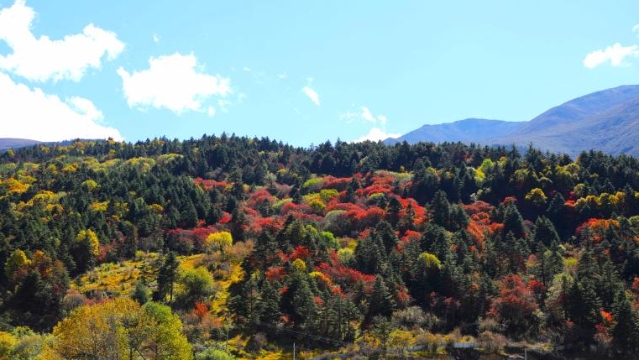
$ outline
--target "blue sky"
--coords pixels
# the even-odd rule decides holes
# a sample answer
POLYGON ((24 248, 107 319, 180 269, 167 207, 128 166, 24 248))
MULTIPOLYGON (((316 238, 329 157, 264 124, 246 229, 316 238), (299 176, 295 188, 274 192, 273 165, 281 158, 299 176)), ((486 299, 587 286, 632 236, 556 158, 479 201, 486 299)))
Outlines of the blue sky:
POLYGON ((158 1, 0 0, 0 136, 52 141, 73 138, 113 138, 134 141, 163 136, 181 139, 225 132, 249 136, 268 137, 304 147, 326 141, 376 139, 403 134, 421 126, 475 117, 515 121, 529 120, 552 106, 597 90, 639 82, 639 4, 636 0, 600 1, 382 1, 158 1))

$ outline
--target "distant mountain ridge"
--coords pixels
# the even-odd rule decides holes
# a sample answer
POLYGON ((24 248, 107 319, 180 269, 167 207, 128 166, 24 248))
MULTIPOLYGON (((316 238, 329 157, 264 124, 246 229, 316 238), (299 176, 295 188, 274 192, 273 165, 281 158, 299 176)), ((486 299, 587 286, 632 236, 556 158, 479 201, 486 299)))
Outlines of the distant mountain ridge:
POLYGON ((42 142, 34 140, 29 139, 11 138, 0 138, 0 151, 5 150, 12 149, 16 149, 22 147, 33 146, 42 142))
POLYGON ((36 145, 42 145, 51 146, 55 145, 64 146, 72 144, 78 141, 89 142, 87 141, 96 142, 106 141, 103 139, 76 139, 60 141, 56 141, 46 142, 35 140, 30 139, 14 138, 0 138, 0 151, 3 151, 11 149, 16 149, 24 147, 28 147, 36 145))
POLYGON ((523 122, 513 122, 479 119, 468 119, 447 124, 427 125, 410 132, 399 138, 386 140, 385 143, 391 144, 403 141, 414 143, 421 141, 441 142, 459 141, 467 143, 473 142, 488 145, 511 145, 526 146, 531 143, 535 148, 577 156, 581 151, 600 150, 614 155, 623 154, 639 156, 639 85, 627 85, 596 92, 571 100, 550 109, 529 121, 523 122))
POLYGON ((414 143, 421 141, 424 137, 433 142, 474 142, 490 140, 491 138, 505 136, 517 130, 526 123, 520 122, 512 122, 500 120, 493 120, 474 118, 471 118, 449 123, 434 125, 425 125, 397 139, 388 139, 386 143, 391 144, 403 141, 414 143))

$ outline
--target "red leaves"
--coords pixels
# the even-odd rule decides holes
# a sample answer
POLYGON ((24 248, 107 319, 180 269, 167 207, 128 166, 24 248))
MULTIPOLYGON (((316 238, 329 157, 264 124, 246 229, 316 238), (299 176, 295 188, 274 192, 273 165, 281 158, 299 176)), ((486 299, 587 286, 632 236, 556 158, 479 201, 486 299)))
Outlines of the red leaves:
POLYGON ((499 321, 502 321, 509 325, 511 331, 524 331, 534 319, 534 313, 538 307, 531 291, 524 283, 518 275, 507 275, 502 280, 499 295, 494 301, 488 315, 494 317, 499 321))
POLYGON ((223 214, 220 220, 219 221, 220 224, 225 224, 229 223, 232 217, 231 214, 227 213, 228 212, 223 212, 223 214))
POLYGON ((534 279, 530 279, 528 283, 528 287, 533 293, 537 294, 541 294, 546 291, 546 287, 542 284, 544 283, 534 279))
POLYGON ((196 302, 193 311, 192 311, 194 315, 196 315, 200 321, 208 314, 208 309, 207 305, 201 302, 197 301, 196 302))
POLYGON ((310 252, 308 248, 305 246, 297 246, 293 252, 289 257, 290 261, 295 261, 293 260, 300 259, 305 260, 310 256, 310 252))
POLYGON ((603 324, 609 327, 613 324, 614 320, 613 315, 609 312, 608 312, 603 309, 602 308, 600 312, 603 322, 603 324))
POLYGON ((330 278, 333 282, 346 285, 350 287, 357 283, 359 280, 363 280, 366 283, 372 284, 375 280, 375 275, 370 275, 364 274, 356 270, 346 267, 338 265, 339 266, 332 266, 327 263, 321 263, 315 268, 330 278))
POLYGON ((322 186, 326 189, 335 189, 339 191, 344 191, 352 179, 351 177, 341 178, 337 178, 333 176, 325 176, 323 179, 324 186, 322 186))
POLYGON ((614 219, 608 219, 592 218, 587 221, 578 227, 575 231, 577 235, 585 235, 584 232, 585 229, 589 229, 590 233, 589 232, 590 238, 585 240, 589 240, 595 243, 597 243, 603 240, 604 233, 606 229, 610 228, 615 229, 619 229, 619 222, 614 219))
POLYGON ((272 266, 265 271, 265 276, 269 281, 278 280, 278 281, 283 279, 286 274, 286 273, 285 269, 281 266, 272 266))
POLYGON ((209 191, 213 189, 213 188, 222 189, 226 188, 229 184, 223 181, 208 180, 204 180, 204 179, 197 177, 194 181, 196 185, 201 186, 206 190, 209 191))

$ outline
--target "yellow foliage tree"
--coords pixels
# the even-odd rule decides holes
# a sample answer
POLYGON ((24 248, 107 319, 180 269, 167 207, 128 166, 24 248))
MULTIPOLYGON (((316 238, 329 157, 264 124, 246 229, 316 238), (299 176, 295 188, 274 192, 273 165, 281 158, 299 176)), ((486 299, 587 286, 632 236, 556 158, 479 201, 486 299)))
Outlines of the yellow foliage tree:
POLYGON ((90 229, 85 230, 81 230, 76 237, 76 241, 80 243, 85 242, 90 254, 96 258, 99 254, 99 247, 100 243, 98 238, 94 231, 90 229))
POLYGON ((12 334, 5 332, 0 331, 0 360, 6 360, 10 359, 11 353, 16 343, 16 338, 12 334))
POLYGON ((31 262, 23 251, 19 249, 15 249, 11 254, 5 263, 4 268, 7 279, 13 280, 14 277, 17 271, 26 267, 30 265, 31 262))
POLYGON ((66 359, 182 359, 189 360, 193 358, 191 348, 186 338, 182 333, 182 324, 178 316, 172 313, 167 306, 151 302, 142 307, 136 302, 128 298, 120 298, 95 305, 80 307, 73 311, 70 316, 57 324, 53 331, 56 341, 44 352, 66 359))
POLYGON ((225 249, 231 246, 233 242, 233 239, 231 233, 226 231, 219 232, 213 233, 208 236, 206 240, 207 248, 213 251, 219 250, 223 253, 225 249))
POLYGON ((294 260, 292 264, 293 268, 294 268, 298 271, 303 272, 305 272, 307 268, 306 263, 302 260, 298 258, 299 259, 294 260))
POLYGON ((426 269, 441 269, 442 265, 440 260, 436 257, 438 256, 428 252, 424 252, 419 255, 419 261, 424 265, 426 269))
POLYGON ((529 193, 525 195, 525 200, 532 202, 535 206, 540 206, 545 204, 547 200, 547 197, 541 188, 535 188, 529 191, 529 193))

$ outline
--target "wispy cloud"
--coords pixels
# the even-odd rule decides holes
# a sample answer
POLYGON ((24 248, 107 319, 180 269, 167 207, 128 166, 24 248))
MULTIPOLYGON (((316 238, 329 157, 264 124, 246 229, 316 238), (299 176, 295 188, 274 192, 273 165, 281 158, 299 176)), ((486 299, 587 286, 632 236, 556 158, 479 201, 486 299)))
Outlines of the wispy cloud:
POLYGON ((639 56, 639 48, 637 45, 623 46, 619 43, 616 43, 611 46, 606 47, 604 50, 597 50, 587 54, 583 61, 584 66, 591 69, 608 62, 613 66, 617 67, 630 65, 626 60, 627 58, 639 56))
POLYGON ((355 143, 357 142, 372 141, 376 142, 377 141, 381 141, 385 140, 389 138, 397 138, 402 135, 398 133, 388 133, 381 129, 376 127, 374 127, 369 130, 369 133, 363 136, 351 141, 355 143))
POLYGON ((83 76, 88 68, 100 68, 102 59, 113 60, 123 51, 125 44, 118 39, 116 34, 102 29, 91 24, 87 25, 81 33, 66 36, 61 40, 52 40, 46 35, 36 38, 31 30, 35 16, 35 11, 30 7, 26 6, 24 0, 16 0, 13 6, 0 10, 0 40, 5 41, 13 52, 7 55, 0 55, 0 69, 11 72, 28 80, 42 82, 50 80, 66 80, 79 81, 83 76))
POLYGON ((308 86, 303 86, 302 91, 315 105, 320 106, 320 101, 319 96, 316 91, 308 86))
POLYGON ((165 55, 157 58, 151 57, 149 61, 149 69, 130 73, 121 67, 116 72, 122 77, 124 94, 130 107, 151 106, 155 108, 165 108, 178 114, 188 111, 198 111, 203 112, 207 111, 203 104, 209 98, 215 96, 223 97, 231 93, 230 80, 217 75, 211 75, 197 71, 200 67, 194 54, 184 55, 177 53, 170 55, 165 55))
POLYGON ((376 116, 372 113, 368 107, 362 106, 359 112, 347 111, 339 115, 340 119, 344 120, 350 123, 357 120, 363 120, 363 121, 375 124, 377 123, 382 124, 386 124, 388 120, 386 116, 382 114, 376 115, 376 116))

